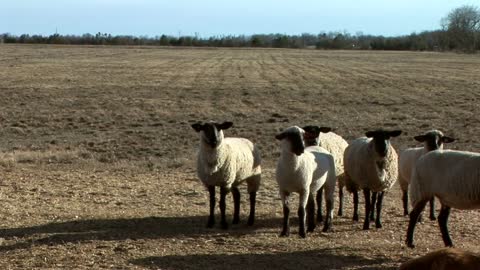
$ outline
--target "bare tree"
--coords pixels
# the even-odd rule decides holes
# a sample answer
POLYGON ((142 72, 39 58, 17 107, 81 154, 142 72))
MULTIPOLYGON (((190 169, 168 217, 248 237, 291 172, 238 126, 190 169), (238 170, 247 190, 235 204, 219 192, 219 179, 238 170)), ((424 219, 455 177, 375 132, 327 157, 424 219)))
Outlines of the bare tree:
POLYGON ((442 27, 446 32, 448 36, 451 49, 460 49, 468 51, 474 51, 477 47, 478 35, 480 31, 480 10, 474 6, 467 5, 460 7, 453 10, 445 17, 444 17, 441 22, 442 27))

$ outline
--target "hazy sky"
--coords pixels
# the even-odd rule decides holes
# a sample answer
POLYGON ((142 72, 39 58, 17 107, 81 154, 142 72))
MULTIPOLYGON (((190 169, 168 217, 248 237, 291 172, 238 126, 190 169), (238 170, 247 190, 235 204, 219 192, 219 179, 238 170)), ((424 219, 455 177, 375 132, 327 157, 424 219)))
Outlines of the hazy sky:
POLYGON ((290 34, 311 33, 315 34, 324 31, 347 31, 353 34, 360 31, 366 34, 399 35, 440 28, 440 19, 454 8, 467 4, 479 6, 480 1, 442 0, 340 0, 332 1, 310 0, 150 0, 1 0, 0 9, 0 33, 22 34, 23 33, 48 35, 56 32, 63 34, 102 33, 155 36, 163 34, 176 35, 192 35, 196 33, 203 37, 214 35, 229 34, 282 33, 290 34))

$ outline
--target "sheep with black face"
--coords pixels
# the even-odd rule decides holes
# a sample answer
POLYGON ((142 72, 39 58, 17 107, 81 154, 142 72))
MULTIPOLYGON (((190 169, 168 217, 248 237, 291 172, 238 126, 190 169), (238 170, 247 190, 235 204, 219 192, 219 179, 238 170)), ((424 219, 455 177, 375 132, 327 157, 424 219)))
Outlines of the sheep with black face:
MULTIPOLYGON (((434 150, 443 149, 443 143, 452 143, 455 139, 444 135, 441 131, 437 130, 432 130, 420 135, 413 137, 416 141, 424 143, 424 147, 408 148, 399 153, 399 181, 401 189, 403 194, 402 198, 404 211, 403 214, 408 216, 408 189, 411 177, 412 171, 417 160, 424 154, 434 150)), ((434 197, 430 201, 430 220, 436 220, 435 216, 434 197)))
POLYGON ((358 191, 362 188, 365 198, 365 219, 363 229, 368 231, 371 218, 372 220, 375 203, 370 200, 371 191, 374 193, 373 200, 378 196, 376 204, 377 210, 377 214, 375 222, 377 228, 381 228, 381 212, 384 194, 386 190, 390 189, 398 178, 398 158, 395 150, 390 143, 390 138, 400 136, 401 130, 388 131, 384 130, 366 131, 366 137, 358 138, 352 141, 346 149, 344 155, 345 177, 347 190, 354 193, 354 220, 358 220, 358 191))
POLYGON ((231 190, 234 201, 234 207, 233 224, 238 224, 240 220, 240 193, 237 186, 243 182, 247 182, 250 199, 250 212, 248 221, 248 225, 253 225, 255 213, 256 194, 259 188, 261 180, 261 157, 258 149, 252 142, 247 139, 243 138, 224 137, 223 131, 229 128, 234 124, 231 122, 218 123, 212 122, 192 124, 192 128, 200 134, 200 143, 197 162, 197 173, 200 180, 208 188, 210 199, 210 212, 207 227, 212 228, 215 222, 214 214, 215 202, 215 187, 220 187, 220 201, 221 223, 222 228, 227 229, 228 227, 225 214, 226 204, 225 200, 227 195, 231 190))
POLYGON ((434 197, 438 198, 441 204, 441 209, 438 218, 438 222, 445 246, 454 246, 449 234, 447 223, 451 208, 466 210, 475 209, 480 209, 480 153, 464 151, 446 150, 435 150, 427 153, 420 157, 416 163, 413 171, 409 191, 413 208, 410 214, 410 218, 407 233, 407 246, 414 248, 413 239, 415 226, 417 225, 418 219, 426 204, 429 201, 434 197))
POLYGON ((307 231, 312 232, 315 227, 315 207, 314 194, 322 187, 324 187, 325 193, 325 199, 327 207, 327 213, 323 229, 324 232, 331 229, 333 216, 334 192, 336 179, 334 159, 330 153, 321 147, 315 146, 305 147, 304 138, 304 130, 296 126, 288 128, 276 136, 276 139, 280 141, 281 153, 277 164, 276 175, 276 179, 279 186, 280 194, 283 206, 284 218, 281 236, 288 236, 290 232, 289 219, 290 208, 289 203, 289 197, 291 193, 295 192, 300 194, 298 211, 299 221, 299 234, 302 238, 306 237, 305 224, 307 220, 307 231))
MULTIPOLYGON (((344 174, 344 163, 343 161, 345 148, 348 146, 348 142, 339 135, 331 131, 331 127, 322 127, 310 125, 302 128, 305 130, 304 138, 306 146, 319 146, 324 148, 334 157, 335 167, 339 191, 339 203, 338 216, 343 216, 343 189, 345 185, 344 174)), ((322 222, 322 189, 317 194, 317 198, 316 198, 318 206, 317 221, 322 222)))

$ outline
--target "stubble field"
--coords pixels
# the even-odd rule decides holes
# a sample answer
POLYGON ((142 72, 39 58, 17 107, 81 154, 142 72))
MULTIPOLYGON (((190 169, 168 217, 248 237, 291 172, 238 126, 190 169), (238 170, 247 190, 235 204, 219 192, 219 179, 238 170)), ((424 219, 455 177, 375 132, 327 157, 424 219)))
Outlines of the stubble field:
MULTIPOLYGON (((348 140, 361 136, 368 130, 378 128, 402 129, 405 133, 391 141, 397 150, 416 145, 411 137, 435 127, 458 140, 448 148, 480 151, 480 118, 478 114, 480 94, 480 56, 443 53, 377 52, 257 49, 180 49, 141 47, 36 46, 0 45, 0 217, 0 268, 60 268, 179 269, 396 269, 401 262, 444 246, 436 223, 425 219, 417 228, 415 236, 417 247, 409 250, 404 243, 408 219, 402 216, 399 184, 385 196, 383 215, 384 228, 362 231, 362 224, 351 221, 352 211, 351 196, 347 195, 345 217, 334 216, 334 233, 321 233, 319 229, 305 239, 299 239, 297 218, 292 219, 292 235, 287 238, 280 238, 282 210, 275 181, 275 165, 280 151, 274 136, 280 130, 292 125, 316 124, 331 127, 348 140), (258 196, 256 224, 252 228, 246 226, 247 204, 246 187, 242 186, 242 223, 227 230, 205 228, 208 212, 207 192, 196 178, 195 159, 198 136, 190 126, 195 121, 233 121, 234 125, 225 135, 247 137, 259 145, 263 156, 263 184, 258 196)), ((478 252, 480 212, 453 210, 449 223, 452 238, 457 247, 478 252)), ((231 220, 232 200, 229 196, 226 209, 231 220)), ((291 215, 296 216, 297 200, 291 215)), ((359 213, 363 220, 363 204, 359 213)))

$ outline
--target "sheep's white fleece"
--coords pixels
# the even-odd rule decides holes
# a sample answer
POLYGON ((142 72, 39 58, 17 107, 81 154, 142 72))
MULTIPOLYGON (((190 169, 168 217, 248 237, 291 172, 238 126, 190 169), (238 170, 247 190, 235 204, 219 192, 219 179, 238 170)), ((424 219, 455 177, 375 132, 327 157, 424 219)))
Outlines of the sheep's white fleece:
POLYGON ((345 151, 344 159, 345 171, 345 177, 347 189, 350 191, 367 188, 374 192, 380 192, 391 188, 394 184, 398 177, 398 157, 394 148, 389 143, 389 149, 385 158, 383 159, 384 165, 383 169, 379 170, 377 163, 382 161, 382 159, 378 159, 372 142, 373 138, 361 137, 351 142, 345 151))
POLYGON ((244 181, 248 181, 248 192, 257 192, 260 185, 261 173, 261 160, 258 148, 249 140, 242 138, 224 138, 218 147, 213 149, 208 146, 202 141, 199 150, 197 162, 197 172, 200 179, 205 186, 220 186, 229 188, 236 186, 244 181))
POLYGON ((398 164, 399 170, 399 183, 402 191, 407 191, 409 185, 412 172, 415 164, 418 159, 428 151, 423 147, 418 147, 416 148, 409 148, 404 150, 400 152, 398 164))
POLYGON ((332 155, 334 159, 336 175, 338 179, 340 188, 345 185, 343 176, 344 172, 344 151, 348 145, 347 141, 337 134, 332 132, 326 133, 321 133, 319 137, 319 146, 324 148, 332 155))
POLYGON ((423 155, 417 162, 413 172, 409 190, 412 205, 415 206, 419 201, 429 199, 435 195, 441 202, 444 205, 460 209, 476 209, 480 208, 480 153, 450 150, 436 150, 423 155))

